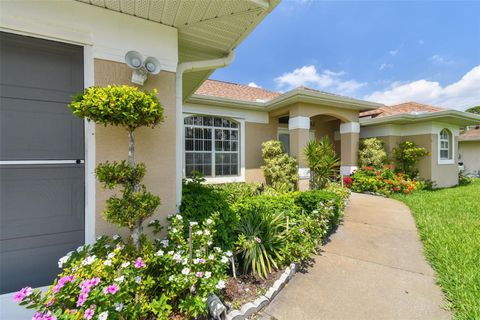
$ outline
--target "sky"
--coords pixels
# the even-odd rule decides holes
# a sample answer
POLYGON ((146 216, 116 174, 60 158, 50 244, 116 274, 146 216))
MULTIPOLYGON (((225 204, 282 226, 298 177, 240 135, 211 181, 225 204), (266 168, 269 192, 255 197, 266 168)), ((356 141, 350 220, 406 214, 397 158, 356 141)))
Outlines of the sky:
POLYGON ((216 71, 210 78, 265 88, 271 90, 284 92, 299 86, 305 86, 325 91, 392 105, 398 103, 412 101, 463 110, 474 105, 480 105, 480 1, 374 1, 353 1, 283 0, 236 49, 236 58, 232 65, 216 71))

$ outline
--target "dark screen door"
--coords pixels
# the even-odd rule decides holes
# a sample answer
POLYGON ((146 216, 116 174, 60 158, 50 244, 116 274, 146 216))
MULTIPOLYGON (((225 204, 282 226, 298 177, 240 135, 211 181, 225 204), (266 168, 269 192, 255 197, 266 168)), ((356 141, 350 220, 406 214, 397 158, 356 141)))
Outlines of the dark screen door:
POLYGON ((57 261, 67 252, 84 243, 84 125, 82 120, 74 117, 67 107, 73 95, 83 90, 83 47, 6 33, 0 33, 0 293, 13 292, 25 286, 39 287, 49 285, 59 271, 57 261))

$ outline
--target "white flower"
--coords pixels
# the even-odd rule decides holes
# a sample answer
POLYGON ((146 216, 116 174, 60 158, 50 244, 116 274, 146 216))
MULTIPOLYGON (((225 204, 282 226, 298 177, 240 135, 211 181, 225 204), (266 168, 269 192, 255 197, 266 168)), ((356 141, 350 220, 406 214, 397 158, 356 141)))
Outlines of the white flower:
POLYGON ((124 307, 123 303, 115 303, 114 306, 116 311, 120 312, 122 311, 124 307))
POLYGON ((81 264, 82 266, 89 265, 90 265, 95 261, 96 257, 95 255, 91 255, 93 256, 88 256, 83 260, 81 264))
POLYGON ((228 262, 228 258, 226 256, 222 256, 221 261, 223 263, 227 263, 228 262))
POLYGON ((204 304, 207 300, 207 298, 202 298, 202 302, 204 302, 204 304))
POLYGON ((175 256, 174 254, 173 259, 177 262, 181 262, 182 259, 180 254, 179 253, 175 253, 175 256))
POLYGON ((114 239, 112 240, 117 240, 121 237, 117 234, 116 234, 115 235, 114 234, 112 238, 114 239))
POLYGON ((106 260, 105 260, 103 264, 106 266, 111 266, 112 264, 112 260, 108 259, 106 260))
POLYGON ((211 273, 212 272, 208 271, 204 273, 206 274, 203 276, 207 279, 211 277, 211 273))
POLYGON ((84 248, 84 246, 79 246, 76 250, 77 252, 81 252, 84 248))
POLYGON ((208 236, 209 235, 211 234, 209 230, 205 230, 204 233, 204 234, 208 236))
POLYGON ((174 251, 168 251, 167 254, 169 255, 173 255, 174 253, 174 251))
POLYGON ((212 241, 208 240, 207 243, 208 246, 211 246, 212 245, 212 241))
POLYGON ((122 263, 121 267, 123 268, 127 268, 130 264, 131 263, 127 261, 127 262, 122 263))
POLYGON ((218 289, 222 289, 225 288, 225 282, 222 280, 221 279, 215 287, 218 289))
POLYGON ((217 252, 221 252, 221 249, 218 247, 214 247, 213 249, 217 252))
POLYGON ((112 259, 115 255, 115 253, 114 252, 110 252, 107 256, 108 259, 112 259))
POLYGON ((182 269, 181 273, 185 275, 188 275, 190 273, 190 269, 189 268, 186 268, 182 269))
POLYGON ((123 275, 119 277, 114 279, 115 283, 116 282, 122 283, 123 282, 125 277, 123 275))
POLYGON ((151 226, 155 224, 160 220, 157 219, 153 219, 155 220, 151 220, 148 224, 148 226, 151 226))
POLYGON ((203 231, 199 230, 195 233, 198 235, 202 235, 203 233, 203 231))
POLYGON ((168 239, 165 239, 161 241, 161 245, 164 247, 166 247, 168 245, 169 241, 168 239))
POLYGON ((208 257, 209 260, 213 260, 214 259, 214 255, 212 254, 211 253, 208 257))
POLYGON ((182 264, 185 265, 189 264, 188 263, 188 259, 186 258, 185 258, 182 260, 182 264))
POLYGON ((173 281, 175 278, 175 276, 174 275, 170 275, 168 279, 169 281, 173 281))
POLYGON ((156 256, 163 256, 164 255, 164 251, 160 249, 160 251, 159 249, 156 253, 156 256))
POLYGON ((190 221, 190 226, 194 226, 198 225, 198 222, 192 221, 191 223, 190 221))
POLYGON ((231 257, 232 256, 232 252, 231 251, 227 251, 226 253, 225 251, 225 255, 228 257, 231 257))
POLYGON ((175 216, 178 220, 182 220, 183 218, 180 214, 176 214, 175 216))
POLYGON ((193 262, 194 264, 198 264, 199 263, 199 259, 197 258, 192 260, 194 261, 193 262))
POLYGON ((172 234, 173 233, 176 233, 178 230, 175 228, 171 229, 172 234))
POLYGON ((138 276, 136 278, 135 276, 135 281, 137 284, 141 284, 141 278, 142 277, 138 276))
POLYGON ((63 256, 63 257, 59 259, 58 263, 58 267, 61 268, 63 268, 63 265, 68 261, 70 257, 69 255, 67 255, 63 256))
POLYGON ((213 222, 212 219, 210 219, 210 218, 206 220, 207 225, 209 225, 213 222))
POLYGON ((111 245, 107 244, 103 247, 107 249, 111 247, 109 246, 111 245))
POLYGON ((108 315, 109 315, 108 311, 103 311, 105 312, 100 313, 98 317, 99 320, 106 320, 108 319, 108 315))
POLYGON ((122 250, 124 247, 125 246, 121 243, 118 243, 116 247, 117 250, 122 250))

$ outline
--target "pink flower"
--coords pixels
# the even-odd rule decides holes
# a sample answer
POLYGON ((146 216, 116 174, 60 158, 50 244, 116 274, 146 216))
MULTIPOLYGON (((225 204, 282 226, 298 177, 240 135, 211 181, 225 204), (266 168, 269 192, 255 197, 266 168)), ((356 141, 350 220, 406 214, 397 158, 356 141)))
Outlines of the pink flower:
POLYGON ((46 305, 48 307, 52 306, 55 300, 55 296, 54 294, 50 300, 46 305))
POLYGON ((200 258, 199 261, 201 264, 205 264, 206 262, 207 261, 203 258, 200 258))
POLYGON ((142 259, 142 258, 139 257, 139 259, 138 257, 134 264, 135 268, 140 269, 138 268, 142 268, 146 266, 142 259))
POLYGON ((104 288, 103 292, 105 293, 103 294, 112 294, 112 295, 119 291, 120 288, 117 285, 113 284, 111 285, 110 285, 104 288))
POLYGON ((97 306, 93 305, 90 308, 86 309, 84 315, 84 319, 88 320, 92 319, 95 312, 95 307, 97 306))
POLYGON ((84 293, 82 292, 79 296, 77 301, 76 306, 79 307, 83 305, 86 301, 89 295, 87 294, 89 293, 84 293))
POLYGON ((306 231, 303 229, 304 228, 300 229, 300 233, 304 233, 306 231))
POLYGON ((14 295, 13 300, 14 302, 18 303, 22 302, 25 298, 26 297, 32 294, 33 290, 31 287, 24 287, 14 295))
POLYGON ((261 243, 262 242, 260 238, 259 237, 255 237, 255 241, 258 243, 261 243))
POLYGON ((57 317, 53 315, 52 316, 50 311, 49 311, 46 313, 38 312, 34 314, 32 320, 57 320, 57 317))
POLYGON ((200 278, 201 276, 202 278, 203 272, 197 272, 196 275, 196 277, 200 278))

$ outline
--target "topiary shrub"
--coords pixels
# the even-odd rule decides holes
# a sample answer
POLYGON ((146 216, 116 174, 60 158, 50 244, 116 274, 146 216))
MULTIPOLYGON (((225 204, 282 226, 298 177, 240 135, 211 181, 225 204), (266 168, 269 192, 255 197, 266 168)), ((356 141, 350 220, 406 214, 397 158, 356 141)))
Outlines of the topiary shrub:
POLYGON ((382 168, 386 163, 387 159, 387 155, 384 148, 383 141, 377 138, 367 138, 369 139, 364 139, 360 141, 359 157, 358 156, 359 166, 361 167, 370 166, 376 168, 382 168))
POLYGON ((119 162, 106 162, 98 166, 96 170, 97 177, 104 187, 111 189, 121 185, 121 196, 113 196, 107 200, 104 215, 107 221, 117 224, 130 230, 131 239, 138 250, 140 246, 140 240, 143 230, 143 221, 154 213, 155 209, 160 205, 160 198, 147 191, 141 181, 145 174, 145 165, 135 163, 135 140, 134 133, 137 128, 144 126, 153 128, 164 120, 163 108, 157 99, 155 90, 151 93, 139 91, 137 87, 123 86, 109 86, 105 87, 90 87, 84 93, 77 95, 68 106, 76 116, 87 119, 99 124, 125 127, 127 132, 129 144, 128 151, 128 160, 119 162))
POLYGON ((328 183, 334 181, 338 176, 338 171, 340 164, 340 160, 337 156, 334 148, 328 137, 324 136, 320 141, 316 140, 312 140, 308 142, 304 149, 304 155, 310 169, 310 189, 321 189, 326 187, 328 183))
POLYGON ((395 164, 395 168, 396 172, 400 172, 406 174, 412 179, 418 178, 418 170, 417 166, 419 161, 424 157, 430 155, 428 151, 424 148, 419 146, 411 141, 406 141, 399 144, 398 147, 393 149, 392 152, 394 158, 395 164))
POLYGON ((272 140, 262 143, 262 156, 264 163, 262 167, 265 179, 267 184, 276 190, 286 192, 296 190, 299 178, 297 164, 297 160, 294 158, 289 156, 284 150, 280 141, 272 140))

